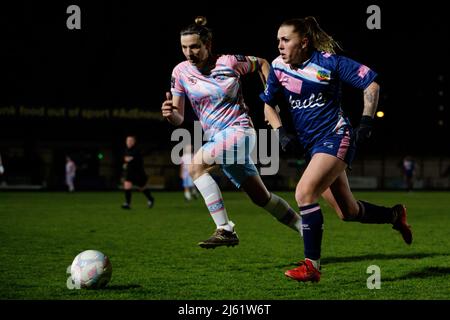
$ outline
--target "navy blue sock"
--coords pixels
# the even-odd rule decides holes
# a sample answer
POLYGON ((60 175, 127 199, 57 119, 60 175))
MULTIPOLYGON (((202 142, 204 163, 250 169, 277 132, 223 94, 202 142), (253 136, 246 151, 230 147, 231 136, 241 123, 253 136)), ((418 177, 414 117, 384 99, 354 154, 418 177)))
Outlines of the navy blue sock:
POLYGON ((302 226, 304 245, 304 253, 306 258, 313 260, 319 260, 321 253, 321 244, 323 232, 323 216, 322 212, 318 203, 313 204, 300 207, 300 212, 302 220, 302 226))
POLYGON ((397 219, 396 214, 392 208, 385 207, 376 205, 363 201, 358 201, 360 209, 359 215, 359 220, 361 223, 376 224, 392 223, 397 219))
POLYGON ((131 204, 131 198, 132 192, 131 194, 131 189, 126 189, 125 192, 125 200, 127 204, 131 204))

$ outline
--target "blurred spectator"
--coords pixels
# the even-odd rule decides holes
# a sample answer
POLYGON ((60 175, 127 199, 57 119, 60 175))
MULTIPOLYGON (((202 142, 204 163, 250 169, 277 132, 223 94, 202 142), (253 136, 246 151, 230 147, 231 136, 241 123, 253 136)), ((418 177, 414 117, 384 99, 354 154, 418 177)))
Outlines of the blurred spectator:
POLYGON ((69 192, 73 192, 75 190, 74 185, 74 181, 76 174, 76 165, 72 159, 71 160, 70 156, 66 156, 66 162, 65 171, 66 183, 69 192))
POLYGON ((0 156, 0 185, 5 185, 6 183, 4 179, 4 174, 5 170, 2 162, 1 153, 0 156))
POLYGON ((406 156, 403 160, 403 174, 407 191, 411 191, 413 189, 415 173, 415 162, 410 156, 406 156))

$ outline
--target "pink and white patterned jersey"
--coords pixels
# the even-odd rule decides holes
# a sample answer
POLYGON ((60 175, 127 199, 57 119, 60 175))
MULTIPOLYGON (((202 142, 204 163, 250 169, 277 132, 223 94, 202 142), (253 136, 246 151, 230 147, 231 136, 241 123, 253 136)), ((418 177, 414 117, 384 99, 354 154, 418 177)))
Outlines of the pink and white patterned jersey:
POLYGON ((204 75, 194 66, 187 61, 179 63, 174 69, 172 75, 171 89, 172 95, 177 96, 188 97, 194 110, 200 121, 204 131, 215 132, 220 131, 232 125, 238 125, 244 127, 251 127, 251 122, 248 114, 248 110, 244 102, 241 89, 241 76, 259 69, 257 58, 252 56, 230 55, 221 55, 216 57, 216 63, 210 74, 204 75))

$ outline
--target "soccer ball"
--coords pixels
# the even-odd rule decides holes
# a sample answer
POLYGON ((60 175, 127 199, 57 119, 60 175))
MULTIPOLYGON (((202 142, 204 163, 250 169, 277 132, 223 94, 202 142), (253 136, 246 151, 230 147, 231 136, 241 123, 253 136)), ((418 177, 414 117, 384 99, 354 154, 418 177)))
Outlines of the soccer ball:
POLYGON ((73 261, 70 271, 73 284, 78 288, 91 288, 95 289, 104 287, 110 281, 112 273, 112 266, 108 257, 101 252, 96 250, 87 250, 78 254, 73 261))

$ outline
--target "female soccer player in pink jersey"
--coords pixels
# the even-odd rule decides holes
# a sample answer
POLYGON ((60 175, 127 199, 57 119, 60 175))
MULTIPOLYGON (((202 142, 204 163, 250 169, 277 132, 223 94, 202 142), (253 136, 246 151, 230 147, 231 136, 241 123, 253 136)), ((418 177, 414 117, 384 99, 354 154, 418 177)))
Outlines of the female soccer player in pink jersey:
POLYGON ((231 55, 213 55, 212 50, 212 34, 209 28, 205 27, 206 21, 205 17, 198 17, 196 22, 181 31, 181 47, 186 60, 175 67, 172 74, 171 93, 166 93, 167 100, 162 103, 162 114, 172 125, 180 125, 184 120, 185 99, 188 98, 209 140, 197 151, 189 168, 189 172, 203 198, 216 225, 216 230, 210 238, 198 244, 204 248, 214 248, 218 246, 233 246, 239 243, 233 222, 229 220, 220 189, 215 181, 208 172, 215 164, 220 164, 221 169, 237 188, 242 188, 255 204, 265 209, 281 222, 300 233, 300 216, 281 198, 267 190, 250 156, 251 149, 256 135, 242 95, 240 78, 250 72, 259 72, 265 80, 269 71, 269 63, 264 59, 251 56, 231 55))

